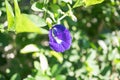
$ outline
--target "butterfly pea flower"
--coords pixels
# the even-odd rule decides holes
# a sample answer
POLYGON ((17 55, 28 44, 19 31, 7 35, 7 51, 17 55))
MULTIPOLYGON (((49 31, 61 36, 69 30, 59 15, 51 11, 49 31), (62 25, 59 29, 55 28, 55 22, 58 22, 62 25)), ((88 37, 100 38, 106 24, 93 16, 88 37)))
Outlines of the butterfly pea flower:
POLYGON ((68 29, 67 29, 62 25, 59 24, 55 25, 50 29, 49 34, 49 42, 50 48, 57 52, 64 52, 64 51, 69 49, 71 45, 72 39, 71 35, 68 29))

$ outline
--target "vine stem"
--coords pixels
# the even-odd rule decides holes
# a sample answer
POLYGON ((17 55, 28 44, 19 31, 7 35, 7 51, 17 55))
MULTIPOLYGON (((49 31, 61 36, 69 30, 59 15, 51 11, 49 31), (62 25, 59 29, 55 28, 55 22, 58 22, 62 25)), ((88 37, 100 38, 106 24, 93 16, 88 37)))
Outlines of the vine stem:
POLYGON ((63 16, 58 19, 60 21, 65 18, 68 14, 66 12, 63 16))
POLYGON ((43 8, 44 11, 49 14, 54 22, 56 22, 56 21, 53 14, 51 14, 53 13, 49 11, 45 8, 43 8))
POLYGON ((47 8, 43 8, 43 10, 51 16, 52 20, 56 23, 57 21, 57 24, 60 24, 60 21, 65 18, 65 17, 69 15, 69 13, 72 9, 68 3, 67 5, 69 9, 66 13, 61 13, 64 15, 62 16, 56 21, 54 17, 54 14, 46 9, 47 8))
POLYGON ((68 3, 67 5, 69 9, 66 13, 63 13, 63 16, 58 19, 57 21, 59 24, 61 20, 65 18, 65 17, 69 15, 69 13, 72 9, 68 3))

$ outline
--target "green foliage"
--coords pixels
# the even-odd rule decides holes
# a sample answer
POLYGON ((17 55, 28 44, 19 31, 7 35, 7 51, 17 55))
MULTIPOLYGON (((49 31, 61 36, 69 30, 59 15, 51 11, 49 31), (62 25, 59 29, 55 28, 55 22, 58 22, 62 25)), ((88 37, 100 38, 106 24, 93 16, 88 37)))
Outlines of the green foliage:
POLYGON ((7 17, 8 23, 8 29, 10 29, 14 27, 14 15, 11 5, 7 2, 9 1, 5 0, 6 6, 7 17))
POLYGON ((16 73, 11 77, 11 79, 9 80, 21 80, 20 75, 16 73))
MULTIPOLYGON (((20 32, 37 32, 37 33, 40 33, 43 34, 44 32, 47 33, 47 30, 44 30, 44 29, 40 28, 37 26, 38 25, 38 22, 36 22, 37 23, 37 25, 36 24, 32 22, 32 20, 29 19, 33 16, 33 15, 32 16, 30 15, 30 18, 29 15, 26 15, 26 14, 21 14, 18 18, 16 18, 16 21, 17 23, 16 23, 16 31, 17 33, 20 33, 20 32), (23 26, 23 25, 25 25, 23 26), (29 17, 29 18, 28 17, 29 17), (24 26, 25 26, 25 27, 24 26)), ((39 22, 42 22, 39 26, 44 26, 45 25, 45 22, 43 22, 43 19, 39 19, 40 21, 39 22)))
POLYGON ((44 4, 39 2, 35 2, 32 6, 31 9, 35 11, 44 11, 42 9, 44 4))
POLYGON ((39 49, 36 45, 32 44, 30 44, 26 46, 22 49, 21 50, 20 52, 24 54, 27 53, 34 52, 38 52, 39 50, 39 49))
POLYGON ((14 17, 14 15, 11 7, 7 0, 6 1, 6 5, 7 13, 8 23, 9 29, 10 31, 13 27, 14 25, 14 29, 12 29, 16 31, 16 33, 27 32, 35 32, 43 34, 44 32, 44 34, 48 33, 47 30, 45 30, 41 28, 39 28, 39 26, 43 27, 41 26, 46 26, 46 24, 44 20, 44 19, 38 17, 34 15, 30 15, 24 14, 21 13, 18 5, 17 0, 14 0, 15 15, 15 19, 14 17), (15 20, 15 23, 14 21, 15 20))
POLYGON ((66 80, 66 76, 62 75, 58 75, 57 77, 56 75, 56 80, 66 80))
POLYGON ((83 0, 77 0, 73 7, 74 8, 79 7, 83 5, 83 0))
POLYGON ((7 0, 1 0, 0 5, 0 80, 119 80, 120 78, 120 27, 119 29, 120 23, 120 8, 119 10, 120 0, 36 0, 7 0), (58 53, 50 49, 48 43, 49 39, 48 38, 48 32, 51 27, 56 24, 62 24, 70 30, 72 37, 72 45, 70 49, 62 53, 58 53), (18 5, 19 2, 19 7, 18 5))
MULTIPOLYGON (((26 15, 32 22, 36 24, 36 26, 41 27, 43 27, 47 25, 45 21, 45 20, 38 16, 32 14, 30 15, 26 15)), ((42 30, 41 29, 41 31, 42 31, 42 30)))
POLYGON ((85 4, 85 6, 88 6, 101 3, 105 0, 84 0, 85 4))

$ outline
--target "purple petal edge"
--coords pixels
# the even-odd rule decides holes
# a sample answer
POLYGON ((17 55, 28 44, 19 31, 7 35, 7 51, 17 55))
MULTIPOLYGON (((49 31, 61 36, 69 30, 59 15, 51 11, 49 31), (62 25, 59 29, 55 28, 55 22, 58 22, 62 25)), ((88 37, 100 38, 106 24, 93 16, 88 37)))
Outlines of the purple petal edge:
POLYGON ((64 51, 69 49, 71 45, 72 39, 71 35, 68 29, 67 29, 62 25, 57 25, 53 26, 53 27, 51 30, 50 28, 49 35, 49 42, 50 48, 56 51, 57 52, 64 52, 64 51), (54 38, 56 37, 61 40, 63 41, 61 43, 57 43, 56 39, 54 38), (55 33, 53 33, 55 36, 52 35, 52 29, 54 28, 55 28, 55 33))

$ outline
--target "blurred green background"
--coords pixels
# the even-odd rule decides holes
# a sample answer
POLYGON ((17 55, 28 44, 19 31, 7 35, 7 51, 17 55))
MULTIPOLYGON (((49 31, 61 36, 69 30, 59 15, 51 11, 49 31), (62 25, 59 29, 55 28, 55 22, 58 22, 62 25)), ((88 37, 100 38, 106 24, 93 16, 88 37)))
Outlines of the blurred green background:
MULTIPOLYGON (((20 23, 22 27, 20 32, 18 31, 21 29, 16 29, 19 33, 16 33, 13 28, 11 31, 6 30, 8 25, 7 21, 7 18, 5 2, 4 0, 0 0, 0 80, 120 80, 120 1, 118 0, 106 0, 103 2, 99 4, 89 6, 85 6, 85 4, 80 3, 78 4, 83 4, 72 9, 70 8, 75 5, 77 1, 83 1, 81 0, 18 0, 19 8, 20 6, 21 13, 29 14, 38 16, 42 18, 40 20, 45 19, 41 22, 46 22, 44 23, 39 23, 38 18, 34 17, 30 17, 36 22, 37 25, 44 25, 43 29, 47 31, 48 31, 50 27, 56 23, 55 21, 59 20, 61 16, 68 12, 67 16, 59 22, 64 25, 70 30, 72 37, 72 44, 71 48, 63 53, 58 53, 51 50, 48 43, 49 40, 48 35, 45 31, 41 30, 41 31, 43 31, 42 35, 41 33, 25 31, 21 31, 28 26, 25 25, 20 23), (61 13, 59 12, 62 11, 61 13)), ((14 1, 12 0, 8 0, 10 4, 13 9, 13 13, 15 13, 14 6, 14 1)), ((17 24, 20 17, 19 17, 17 21, 15 21, 16 23, 17 24)))

